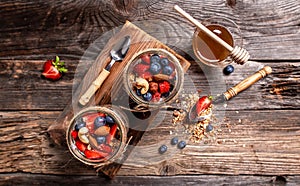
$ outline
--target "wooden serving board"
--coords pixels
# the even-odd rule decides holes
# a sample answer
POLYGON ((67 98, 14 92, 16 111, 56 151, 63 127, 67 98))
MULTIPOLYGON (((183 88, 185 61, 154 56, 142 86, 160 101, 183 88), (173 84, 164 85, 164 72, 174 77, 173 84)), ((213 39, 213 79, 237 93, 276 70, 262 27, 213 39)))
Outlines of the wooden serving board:
MULTIPOLYGON (((91 66, 80 84, 73 95, 72 99, 58 118, 48 129, 50 135, 54 142, 60 145, 65 145, 65 133, 70 121, 75 114, 82 109, 90 106, 111 104, 113 98, 123 99, 124 105, 128 104, 128 96, 121 87, 123 87, 122 82, 123 78, 122 77, 124 68, 129 61, 133 56, 133 55, 142 50, 149 48, 163 48, 176 56, 180 62, 185 72, 186 72, 190 65, 188 61, 167 46, 137 27, 129 21, 127 21, 119 32, 114 35, 108 42, 93 64, 91 66), (83 107, 78 104, 78 101, 80 97, 88 88, 93 81, 99 74, 104 67, 110 62, 110 51, 116 42, 127 35, 131 36, 131 44, 127 54, 123 61, 119 63, 115 63, 111 70, 110 74, 101 87, 95 94, 95 95, 87 105, 83 107)), ((132 117, 129 119, 130 127, 129 125, 128 137, 132 137, 129 143, 131 147, 136 145, 138 143, 147 127, 147 123, 149 123, 155 114, 151 113, 151 117, 143 121, 143 126, 136 126, 136 122, 132 117)), ((127 148, 119 162, 120 163, 115 163, 102 167, 100 171, 111 178, 114 177, 120 168, 122 163, 126 160, 132 149, 127 148)), ((124 111, 126 114, 130 111, 124 111)))

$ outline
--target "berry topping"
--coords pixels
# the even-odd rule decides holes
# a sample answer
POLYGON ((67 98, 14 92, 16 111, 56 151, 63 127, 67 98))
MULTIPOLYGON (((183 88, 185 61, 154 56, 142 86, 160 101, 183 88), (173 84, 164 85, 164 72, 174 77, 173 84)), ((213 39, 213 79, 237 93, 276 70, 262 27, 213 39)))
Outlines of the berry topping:
POLYGON ((159 63, 160 59, 160 56, 156 54, 154 54, 150 57, 150 61, 151 65, 153 63, 159 63))
POLYGON ((106 120, 105 117, 101 116, 98 116, 94 121, 95 130, 96 129, 100 127, 105 125, 106 124, 106 120))
POLYGON ((97 135, 96 140, 98 144, 102 144, 106 143, 106 137, 104 136, 98 136, 97 135))
POLYGON ((199 117, 203 111, 204 111, 211 106, 212 100, 212 96, 201 96, 203 97, 199 98, 198 102, 196 104, 196 112, 199 117))
POLYGON ((158 92, 156 92, 156 93, 152 95, 152 101, 155 102, 159 102, 161 97, 161 94, 158 92))
POLYGON ((171 139, 171 145, 176 145, 177 144, 179 140, 178 141, 178 137, 175 137, 171 139))
POLYGON ((184 141, 180 141, 177 146, 179 149, 182 149, 186 147, 186 142, 184 141))
POLYGON ((163 74, 170 75, 173 73, 173 70, 171 66, 164 66, 163 70, 163 74))
POLYGON ((150 82, 149 85, 149 89, 152 93, 156 93, 158 90, 158 83, 154 82, 150 82))
POLYGON ((143 54, 141 57, 143 63, 148 64, 150 64, 150 54, 143 54))
POLYGON ((115 122, 113 118, 111 116, 107 115, 106 118, 106 123, 110 124, 114 124, 115 122))
POLYGON ((164 82, 160 82, 159 85, 159 90, 161 94, 168 93, 170 90, 170 83, 167 81, 162 81, 164 82))
POLYGON ((149 65, 140 63, 141 64, 137 64, 134 68, 133 71, 139 75, 140 76, 142 76, 148 69, 149 71, 150 66, 149 65))
POLYGON ((162 58, 161 57, 160 62, 162 66, 166 66, 169 65, 169 61, 168 58, 162 58))
POLYGON ((146 92, 148 93, 142 95, 143 99, 146 101, 150 101, 152 98, 152 94, 150 92, 146 92))
POLYGON ((86 123, 82 121, 78 121, 78 123, 76 120, 75 126, 75 130, 78 131, 82 128, 85 127, 86 127, 86 123))
POLYGON ((231 65, 226 66, 223 70, 223 73, 226 75, 228 75, 232 73, 233 71, 234 73, 234 67, 231 65))
POLYGON ((163 146, 160 146, 158 150, 160 154, 164 154, 167 150, 167 146, 165 145, 161 145, 163 146))
POLYGON ((150 71, 153 75, 158 74, 161 70, 162 68, 160 63, 158 62, 152 62, 150 66, 150 71))

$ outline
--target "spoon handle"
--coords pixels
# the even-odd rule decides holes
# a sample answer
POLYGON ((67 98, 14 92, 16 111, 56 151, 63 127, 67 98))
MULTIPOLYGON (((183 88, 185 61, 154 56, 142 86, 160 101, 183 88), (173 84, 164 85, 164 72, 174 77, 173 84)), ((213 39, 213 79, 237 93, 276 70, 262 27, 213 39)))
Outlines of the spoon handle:
POLYGON ((83 106, 87 104, 90 100, 91 98, 95 93, 101 86, 108 76, 109 76, 110 72, 105 69, 103 69, 101 73, 99 75, 92 83, 88 89, 80 98, 79 103, 83 106))
POLYGON ((272 68, 269 66, 265 66, 260 70, 255 73, 242 81, 233 87, 230 88, 225 92, 223 94, 226 100, 228 100, 235 96, 239 93, 248 88, 255 83, 272 72, 272 68))

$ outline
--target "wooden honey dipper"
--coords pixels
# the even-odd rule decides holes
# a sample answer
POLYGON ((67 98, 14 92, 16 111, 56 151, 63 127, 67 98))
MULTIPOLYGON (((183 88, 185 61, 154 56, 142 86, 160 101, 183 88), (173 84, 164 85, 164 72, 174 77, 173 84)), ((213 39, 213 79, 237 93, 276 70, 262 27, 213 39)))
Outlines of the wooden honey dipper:
POLYGON ((182 9, 177 5, 176 6, 175 4, 174 9, 184 17, 186 18, 192 23, 196 26, 202 31, 221 45, 229 51, 232 58, 237 64, 241 64, 242 65, 248 61, 250 57, 250 54, 244 49, 238 46, 235 46, 234 48, 219 37, 216 35, 206 27, 182 9))

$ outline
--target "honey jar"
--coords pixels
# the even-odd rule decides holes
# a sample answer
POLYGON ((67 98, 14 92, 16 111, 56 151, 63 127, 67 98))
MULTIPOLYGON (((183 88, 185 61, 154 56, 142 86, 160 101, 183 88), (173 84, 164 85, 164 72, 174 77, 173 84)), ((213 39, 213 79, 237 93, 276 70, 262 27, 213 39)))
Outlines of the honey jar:
MULTIPOLYGON (((230 51, 229 51, 198 28, 197 27, 194 33, 192 42, 193 48, 194 53, 199 60, 201 62, 209 66, 218 67, 223 67, 227 65, 233 61, 230 55, 230 51)), ((232 47, 238 46, 242 46, 242 41, 241 32, 239 28, 236 23, 229 19, 216 17, 214 18, 207 19, 202 22, 202 24, 232 47)))

